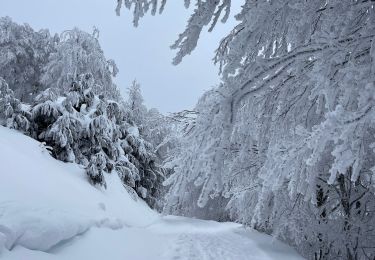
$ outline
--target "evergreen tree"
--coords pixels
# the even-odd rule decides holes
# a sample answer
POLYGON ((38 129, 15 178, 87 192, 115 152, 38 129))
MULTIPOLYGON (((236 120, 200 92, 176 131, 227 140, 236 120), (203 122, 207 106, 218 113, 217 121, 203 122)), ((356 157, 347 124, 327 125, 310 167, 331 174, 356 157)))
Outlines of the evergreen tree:
POLYGON ((0 124, 8 127, 22 131, 28 131, 30 126, 29 120, 30 116, 29 112, 26 106, 23 106, 19 100, 15 97, 14 92, 10 89, 8 85, 4 79, 0 78, 0 124))
POLYGON ((76 162, 86 167, 86 172, 91 183, 106 187, 105 175, 114 172, 119 175, 124 184, 132 188, 153 207, 161 207, 159 202, 162 192, 162 184, 164 177, 162 168, 155 163, 155 154, 152 145, 143 139, 133 121, 128 118, 129 112, 117 102, 109 99, 104 96, 98 96, 94 94, 93 89, 97 84, 92 74, 84 74, 78 76, 76 81, 70 84, 69 92, 64 96, 58 96, 59 91, 55 88, 45 90, 36 97, 35 104, 32 108, 32 115, 34 126, 34 136, 52 148, 52 155, 58 159, 67 162, 76 162))

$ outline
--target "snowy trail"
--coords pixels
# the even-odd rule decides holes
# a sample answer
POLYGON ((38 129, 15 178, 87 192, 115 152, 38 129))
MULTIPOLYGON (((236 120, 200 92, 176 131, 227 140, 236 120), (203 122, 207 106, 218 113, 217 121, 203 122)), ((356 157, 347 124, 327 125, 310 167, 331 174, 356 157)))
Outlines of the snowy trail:
POLYGON ((0 127, 0 260, 101 260, 105 259, 116 260, 266 260, 274 259, 281 260, 301 259, 294 250, 278 241, 273 241, 272 237, 253 231, 244 229, 241 225, 233 223, 222 223, 171 216, 161 216, 151 209, 141 200, 133 198, 124 188, 117 174, 106 175, 107 189, 103 190, 88 184, 84 170, 77 165, 63 163, 52 158, 40 143, 15 131, 0 127))
POLYGON ((166 232, 170 230, 172 237, 168 249, 164 255, 164 259, 187 260, 242 259, 266 260, 271 259, 302 259, 288 247, 277 241, 273 241, 271 237, 264 235, 252 230, 246 229, 241 225, 233 223, 223 223, 170 216, 164 219, 164 223, 156 230, 162 233, 163 227, 166 232))
POLYGON ((188 260, 234 259, 281 259, 284 254, 289 259, 302 259, 298 255, 292 253, 290 248, 277 241, 273 241, 271 237, 264 235, 252 230, 246 229, 241 225, 233 223, 220 223, 213 221, 208 221, 177 217, 168 216, 163 218, 159 223, 150 226, 150 230, 160 234, 170 234, 170 238, 168 248, 161 259, 188 260))

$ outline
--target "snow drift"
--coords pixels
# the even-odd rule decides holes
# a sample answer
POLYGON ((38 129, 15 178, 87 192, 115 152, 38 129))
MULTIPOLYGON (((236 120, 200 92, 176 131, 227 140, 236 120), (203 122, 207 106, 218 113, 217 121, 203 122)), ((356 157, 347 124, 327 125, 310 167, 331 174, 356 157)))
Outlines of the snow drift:
POLYGON ((59 243, 83 233, 94 226, 115 229, 121 228, 125 225, 140 226, 150 224, 158 215, 147 207, 141 200, 135 201, 124 188, 116 174, 107 175, 107 190, 100 189, 88 184, 84 170, 75 164, 69 164, 58 161, 52 158, 45 147, 40 143, 13 130, 0 127, 0 239, 0 250, 5 248, 10 250, 19 245, 29 249, 47 251, 59 243))

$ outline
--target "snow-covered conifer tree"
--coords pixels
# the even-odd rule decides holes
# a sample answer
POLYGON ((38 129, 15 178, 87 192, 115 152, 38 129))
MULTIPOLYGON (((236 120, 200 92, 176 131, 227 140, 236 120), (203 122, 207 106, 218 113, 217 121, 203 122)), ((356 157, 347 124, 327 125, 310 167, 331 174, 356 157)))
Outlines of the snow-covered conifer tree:
POLYGON ((22 105, 22 103, 14 96, 14 92, 10 89, 8 85, 3 78, 0 78, 0 124, 8 127, 22 131, 26 131, 29 130, 30 124, 29 120, 30 116, 29 112, 27 107, 22 105))

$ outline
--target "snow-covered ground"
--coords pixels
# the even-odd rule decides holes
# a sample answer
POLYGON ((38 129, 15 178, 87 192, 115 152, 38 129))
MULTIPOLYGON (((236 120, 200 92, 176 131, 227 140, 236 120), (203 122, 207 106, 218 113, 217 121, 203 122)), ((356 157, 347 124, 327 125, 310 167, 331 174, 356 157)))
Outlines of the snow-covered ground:
POLYGON ((170 216, 160 216, 149 208, 140 200, 135 200, 122 186, 119 179, 115 174, 107 176, 107 189, 103 190, 89 185, 83 169, 74 164, 67 164, 53 159, 40 143, 15 131, 0 127, 0 259, 31 260, 56 259, 109 259, 114 260, 167 259, 208 259, 226 259, 230 260, 255 259, 302 259, 292 249, 266 235, 247 229, 235 223, 222 223, 170 216))

